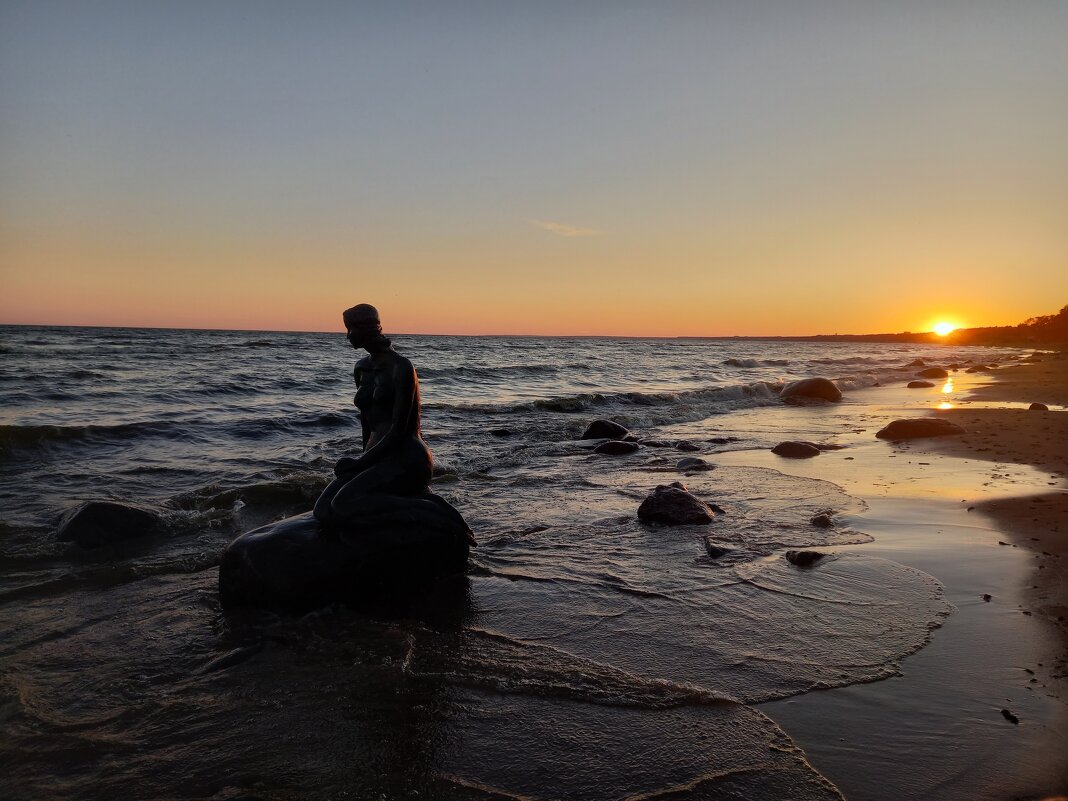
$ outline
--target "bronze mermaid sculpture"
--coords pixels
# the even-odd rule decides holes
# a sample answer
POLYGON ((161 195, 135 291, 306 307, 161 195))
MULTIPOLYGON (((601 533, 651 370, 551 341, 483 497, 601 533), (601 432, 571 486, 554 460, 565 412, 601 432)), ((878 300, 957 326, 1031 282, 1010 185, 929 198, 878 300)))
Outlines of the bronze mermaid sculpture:
POLYGON ((220 593, 226 605, 305 609, 336 601, 360 603, 400 592, 419 591, 443 577, 463 573, 474 538, 462 515, 444 499, 428 491, 433 472, 433 458, 421 436, 419 381, 412 363, 393 349, 391 341, 383 335, 379 315, 375 307, 362 303, 343 312, 347 339, 353 348, 366 350, 368 355, 358 361, 353 372, 357 390, 353 401, 360 413, 363 451, 358 457, 344 456, 336 462, 333 478, 316 502, 312 513, 289 518, 241 535, 227 547, 220 570, 220 593))

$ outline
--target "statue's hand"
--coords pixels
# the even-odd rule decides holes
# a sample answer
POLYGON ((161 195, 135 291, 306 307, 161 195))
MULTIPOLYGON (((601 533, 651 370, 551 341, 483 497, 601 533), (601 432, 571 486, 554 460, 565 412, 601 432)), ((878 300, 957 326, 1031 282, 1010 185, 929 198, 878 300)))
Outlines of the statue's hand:
POLYGON ((343 475, 356 472, 358 468, 358 461, 351 457, 343 457, 337 461, 334 468, 334 472, 337 477, 342 477, 343 475))

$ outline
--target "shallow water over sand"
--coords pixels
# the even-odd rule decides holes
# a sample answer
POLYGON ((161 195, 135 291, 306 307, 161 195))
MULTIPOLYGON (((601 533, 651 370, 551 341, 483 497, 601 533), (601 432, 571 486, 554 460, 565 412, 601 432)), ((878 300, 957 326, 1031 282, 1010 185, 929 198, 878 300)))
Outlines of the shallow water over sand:
POLYGON ((333 335, 4 328, 1 579, 4 713, 10 734, 0 747, 13 797, 173 796, 181 798, 408 797, 638 798, 676 790, 681 798, 742 792, 754 797, 834 798, 837 792, 753 703, 891 676, 951 612, 939 583, 926 573, 845 545, 871 539, 843 523, 824 529, 808 523, 820 511, 841 519, 864 506, 831 482, 734 464, 686 477, 674 465, 684 451, 650 446, 629 457, 596 456, 576 435, 594 417, 612 416, 645 436, 687 440, 714 464, 717 451, 774 445, 801 419, 809 438, 830 441, 847 434, 842 421, 813 408, 783 417, 773 389, 784 380, 818 373, 839 379, 845 391, 911 375, 901 367, 918 356, 941 362, 1008 358, 985 349, 672 341, 397 338, 422 375, 427 438, 439 462, 435 489, 464 512, 480 540, 467 581, 401 619, 331 608, 302 618, 221 614, 214 585, 220 549, 240 530, 309 508, 335 458, 358 448, 349 374, 353 354, 333 335), (168 517, 166 532, 94 552, 54 542, 54 518, 64 507, 93 497, 155 505, 168 517), (652 528, 639 524, 634 510, 654 486, 676 480, 725 511, 708 527, 652 528), (810 569, 784 561, 785 549, 807 547, 835 553, 810 569), (704 554, 705 535, 732 549, 715 561, 704 554))

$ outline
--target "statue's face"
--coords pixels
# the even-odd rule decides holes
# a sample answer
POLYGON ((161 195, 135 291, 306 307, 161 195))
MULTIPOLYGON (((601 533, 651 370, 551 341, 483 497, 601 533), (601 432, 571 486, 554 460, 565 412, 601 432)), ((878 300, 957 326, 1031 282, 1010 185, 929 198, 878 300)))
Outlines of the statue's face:
POLYGON ((347 333, 346 337, 354 349, 362 348, 382 332, 379 320, 375 317, 358 317, 354 316, 344 318, 347 333))

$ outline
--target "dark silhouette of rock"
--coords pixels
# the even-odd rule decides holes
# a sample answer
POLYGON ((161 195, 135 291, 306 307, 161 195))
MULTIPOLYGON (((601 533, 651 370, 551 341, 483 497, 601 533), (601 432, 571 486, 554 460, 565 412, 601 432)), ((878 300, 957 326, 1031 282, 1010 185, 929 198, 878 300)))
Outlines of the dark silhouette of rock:
POLYGON ((1004 708, 1000 710, 1002 715, 1006 720, 1015 725, 1019 725, 1019 718, 1009 710, 1004 708))
POLYGON ((613 421, 600 419, 592 422, 587 426, 580 439, 605 439, 620 440, 627 436, 629 432, 625 427, 620 424, 613 421))
POLYGON ((223 556, 219 576, 220 596, 226 607, 253 607, 302 612, 335 602, 362 605, 409 598, 432 587, 439 579, 464 573, 471 542, 470 533, 459 514, 441 497, 428 493, 422 496, 376 496, 376 508, 368 508, 366 514, 346 525, 333 524, 328 530, 308 512, 247 532, 230 543, 223 556))
POLYGON ((643 440, 640 440, 640 444, 646 447, 657 448, 671 448, 675 447, 674 443, 669 441, 656 439, 647 439, 643 440))
POLYGON ((923 359, 917 358, 905 366, 909 367, 926 367, 926 363, 923 359))
POLYGON ((739 439, 735 437, 712 437, 707 440, 709 443, 721 445, 730 443, 739 439))
POLYGON ((686 441, 678 441, 675 446, 679 450, 685 452, 696 452, 700 451, 700 447, 693 443, 686 441))
POLYGON ((936 385, 931 382, 919 380, 915 380, 911 381, 907 384, 907 388, 931 388, 936 385))
POLYGON ((157 513, 137 506, 111 501, 89 501, 66 512, 60 520, 57 535, 59 541, 71 541, 84 548, 93 548, 149 534, 159 526, 161 519, 157 513))
POLYGON ((711 538, 706 536, 703 540, 706 551, 709 557, 715 559, 731 552, 733 549, 715 542, 711 538))
POLYGON ((821 454, 820 449, 811 443, 796 441, 784 441, 772 448, 772 452, 780 456, 788 458, 810 458, 821 454))
POLYGON ((962 365, 958 363, 951 363, 946 366, 947 370, 955 371, 961 369, 962 365))
POLYGON ((931 367, 920 371, 917 375, 924 378, 946 378, 950 375, 945 369, 936 367, 931 367))
POLYGON ((804 379, 787 384, 780 392, 780 398, 795 400, 821 400, 834 402, 841 401, 842 393, 834 383, 828 379, 819 377, 804 379))
POLYGON ((945 419, 932 417, 928 418, 900 419, 892 422, 875 434, 877 438, 890 440, 901 440, 919 438, 945 436, 966 433, 963 428, 945 419))
POLYGON ((496 428, 488 430, 490 434, 497 437, 507 437, 512 436, 513 432, 509 429, 505 428, 496 428))
POLYGON ((1031 403, 1028 410, 1048 411, 1049 407, 1045 404, 1039 403, 1031 403))
POLYGON ((625 455, 633 453, 639 450, 639 443, 620 440, 607 440, 594 448, 592 452, 605 455, 625 455))
POLYGON ((825 554, 809 550, 791 550, 786 552, 785 557, 789 562, 800 567, 807 567, 824 558, 825 554))
POLYGON ((816 527, 825 528, 829 528, 833 526, 833 520, 829 513, 821 513, 814 516, 810 519, 810 523, 816 527))
POLYGON ((676 462, 676 468, 685 471, 703 471, 712 470, 715 466, 698 457, 685 457, 676 462))
POLYGON ((685 490, 681 482, 675 482, 671 485, 658 485, 651 496, 645 499, 638 508, 637 515, 642 522, 667 525, 708 524, 714 519, 715 514, 709 506, 685 490))
POLYGON ((987 372, 991 369, 985 365, 976 365, 971 367, 966 370, 966 373, 970 373, 987 372))

